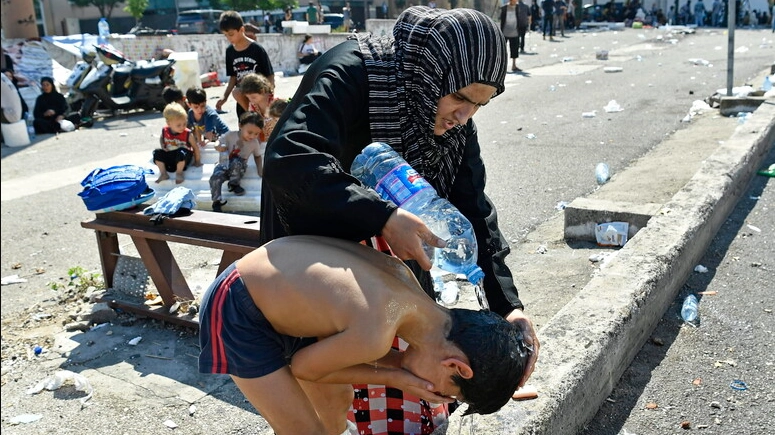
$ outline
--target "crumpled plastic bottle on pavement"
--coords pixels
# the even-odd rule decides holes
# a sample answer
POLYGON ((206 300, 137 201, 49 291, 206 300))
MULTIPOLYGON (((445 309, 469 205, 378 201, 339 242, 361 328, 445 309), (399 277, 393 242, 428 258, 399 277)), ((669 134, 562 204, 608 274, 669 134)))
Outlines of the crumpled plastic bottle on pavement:
POLYGON ((26 392, 31 395, 36 394, 45 389, 50 391, 57 390, 69 381, 73 383, 77 391, 85 392, 87 395, 80 400, 82 404, 89 400, 92 396, 93 388, 87 378, 81 375, 68 370, 60 370, 52 376, 41 381, 33 387, 29 388, 26 392))

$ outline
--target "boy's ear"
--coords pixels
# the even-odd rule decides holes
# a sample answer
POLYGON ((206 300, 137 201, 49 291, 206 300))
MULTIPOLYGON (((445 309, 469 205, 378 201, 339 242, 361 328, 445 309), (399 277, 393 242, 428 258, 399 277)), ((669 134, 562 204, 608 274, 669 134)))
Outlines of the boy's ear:
POLYGON ((456 357, 450 357, 443 360, 442 363, 443 366, 453 371, 459 376, 464 379, 469 379, 473 377, 473 371, 468 363, 456 357))

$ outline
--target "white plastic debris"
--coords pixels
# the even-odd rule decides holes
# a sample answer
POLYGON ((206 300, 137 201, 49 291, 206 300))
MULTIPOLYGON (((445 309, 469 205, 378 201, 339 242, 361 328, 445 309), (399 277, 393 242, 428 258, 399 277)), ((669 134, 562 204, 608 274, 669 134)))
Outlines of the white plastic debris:
POLYGON ((528 139, 535 139, 536 137, 536 135, 531 133, 524 136, 528 139))
POLYGON ((1 283, 2 285, 6 285, 27 282, 27 280, 23 278, 20 278, 19 275, 11 275, 2 278, 1 283))
POLYGON ((592 118, 596 117, 596 112, 594 109, 593 111, 587 112, 583 112, 582 114, 582 118, 592 118))
POLYGON ((171 420, 167 420, 163 422, 164 425, 171 429, 174 429, 178 427, 178 425, 174 422, 171 420))
POLYGON ((708 272, 708 268, 702 265, 697 265, 694 269, 695 272, 702 273, 706 273, 708 272))
POLYGON ((36 385, 27 390, 26 393, 31 395, 36 394, 45 389, 51 391, 58 389, 69 382, 73 383, 77 391, 85 392, 87 395, 79 400, 84 403, 90 399, 93 392, 93 388, 87 378, 81 375, 68 370, 60 370, 52 376, 41 381, 36 385))
POLYGON ((747 227, 753 231, 757 232, 761 232, 761 229, 753 225, 747 224, 747 227))
POLYGON ((31 423, 40 420, 43 416, 39 414, 23 414, 11 418, 9 421, 10 424, 14 425, 31 423))
POLYGON ((608 113, 619 112, 625 110, 615 101, 617 100, 610 100, 606 106, 605 105, 604 110, 608 113))
POLYGON ((699 58, 693 58, 689 59, 690 64, 691 63, 698 66, 707 66, 712 67, 712 64, 707 60, 699 58))
POLYGON ((596 226, 595 231, 596 241, 599 246, 624 246, 627 241, 629 224, 626 222, 609 222, 597 225, 596 226))
POLYGON ((136 346, 142 339, 142 338, 143 337, 139 336, 129 340, 128 344, 132 346, 136 346))
POLYGON ((605 67, 604 66, 603 71, 607 73, 611 73, 622 72, 624 68, 620 67, 605 67))

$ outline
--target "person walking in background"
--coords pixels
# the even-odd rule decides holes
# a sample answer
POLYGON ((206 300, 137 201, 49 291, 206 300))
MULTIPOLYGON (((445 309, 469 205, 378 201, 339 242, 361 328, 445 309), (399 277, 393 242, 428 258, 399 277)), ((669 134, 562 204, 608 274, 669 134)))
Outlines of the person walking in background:
MULTIPOLYGON (((498 228, 496 210, 485 193, 485 172, 475 123, 471 118, 478 109, 504 91, 507 60, 506 41, 494 21, 480 12, 463 8, 449 10, 419 6, 409 7, 399 15, 390 38, 357 33, 331 48, 310 66, 269 140, 265 157, 261 199, 261 243, 293 234, 321 235, 365 243, 407 262, 425 291, 432 299, 431 263, 422 245, 439 246, 444 243, 417 216, 383 199, 348 173, 352 162, 365 146, 374 141, 388 143, 422 176, 470 220, 481 246, 477 263, 485 273, 483 287, 492 310, 525 331, 526 342, 533 350, 519 385, 524 385, 538 356, 539 345, 532 322, 526 316, 505 259, 509 252, 508 243, 498 228)), ((386 386, 357 385, 351 418, 366 433, 428 433, 445 420, 449 410, 446 406, 434 407, 418 398, 386 386), (370 394, 391 398, 389 402, 369 400, 370 394)), ((393 347, 398 350, 404 345, 396 339, 393 347)))
POLYGON ((345 34, 350 32, 351 12, 351 7, 349 2, 346 2, 344 7, 342 9, 343 26, 345 34))
POLYGON ((512 62, 510 71, 517 72, 523 71, 515 64, 520 52, 524 52, 525 33, 529 24, 529 8, 520 0, 510 0, 507 4, 501 7, 500 20, 500 27, 509 47, 509 56, 512 62))
POLYGON ((554 29, 553 25, 554 21, 554 10, 555 6, 554 4, 554 0, 543 0, 541 4, 541 8, 543 12, 543 24, 542 28, 543 34, 543 40, 546 40, 546 36, 549 36, 550 41, 554 41, 554 29))
POLYGON ((212 209, 216 212, 222 212, 222 206, 228 202, 222 199, 222 184, 228 181, 228 190, 238 196, 245 195, 246 191, 241 185, 241 181, 246 171, 248 164, 248 157, 252 155, 260 177, 261 158, 259 136, 263 127, 263 116, 255 112, 245 112, 239 117, 239 131, 231 131, 219 138, 219 142, 214 148, 227 157, 215 166, 209 181, 211 191, 212 209))
POLYGON ((531 17, 530 26, 530 31, 537 31, 540 24, 540 17, 541 13, 540 8, 538 4, 538 0, 532 0, 530 8, 531 17))
POLYGON ((229 79, 223 98, 216 103, 216 110, 220 111, 232 92, 237 104, 236 110, 238 116, 248 109, 248 101, 239 91, 237 86, 242 77, 253 72, 259 73, 263 75, 274 84, 274 73, 269 56, 261 45, 245 36, 244 21, 237 11, 226 11, 221 14, 219 25, 220 30, 224 35, 230 44, 226 50, 226 73, 229 79))
POLYGON ((706 15, 706 9, 703 0, 698 0, 694 7, 694 13, 695 23, 697 27, 703 27, 706 15))
POLYGON ((167 125, 163 128, 160 140, 160 148, 153 151, 153 160, 159 170, 160 175, 156 183, 169 179, 169 172, 174 172, 176 176, 176 185, 184 182, 184 172, 194 159, 194 167, 201 167, 200 153, 192 131, 186 127, 187 121, 187 112, 179 103, 171 103, 164 107, 163 115, 167 125))
POLYGON ((565 37, 564 31, 565 29, 565 22, 567 10, 567 5, 564 0, 554 0, 554 29, 555 35, 558 28, 561 34, 561 37, 565 37))
POLYGON ((316 25, 318 22, 318 10, 316 6, 315 6, 313 2, 309 2, 308 6, 306 10, 306 19, 308 23, 308 24, 312 24, 316 25))

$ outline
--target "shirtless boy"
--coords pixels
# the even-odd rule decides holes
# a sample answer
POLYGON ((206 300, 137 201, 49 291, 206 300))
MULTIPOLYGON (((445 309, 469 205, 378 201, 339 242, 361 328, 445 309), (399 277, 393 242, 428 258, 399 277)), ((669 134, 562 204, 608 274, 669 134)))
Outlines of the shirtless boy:
POLYGON ((456 400, 469 404, 466 413, 493 413, 507 403, 516 389, 529 353, 522 339, 522 332, 493 312, 443 308, 426 295, 408 268, 400 260, 351 241, 315 236, 289 236, 272 241, 235 262, 220 275, 204 295, 200 318, 200 373, 227 373, 277 434, 340 434, 347 429, 346 415, 353 399, 352 383, 389 384, 433 403, 450 403, 456 400), (405 352, 390 351, 395 335, 409 343, 405 352))

